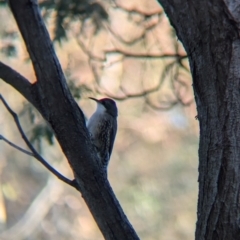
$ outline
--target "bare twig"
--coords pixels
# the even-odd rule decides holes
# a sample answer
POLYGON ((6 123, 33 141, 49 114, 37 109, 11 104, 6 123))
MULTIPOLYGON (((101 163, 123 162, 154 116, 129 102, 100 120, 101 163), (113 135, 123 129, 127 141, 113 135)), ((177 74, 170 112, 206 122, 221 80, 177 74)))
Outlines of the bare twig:
POLYGON ((67 184, 73 187, 77 188, 76 183, 73 179, 73 181, 67 178, 60 173, 51 166, 35 149, 26 136, 22 128, 17 115, 9 106, 1 94, 0 96, 0 100, 1 100, 8 111, 12 116, 17 127, 24 141, 28 147, 31 151, 32 152, 29 152, 12 143, 6 139, 1 136, 0 138, 15 148, 24 153, 34 157, 36 159, 40 162, 52 173, 61 180, 67 184))
POLYGON ((176 101, 171 101, 173 102, 167 101, 169 102, 161 101, 158 105, 154 104, 146 95, 145 100, 145 102, 147 106, 148 106, 154 110, 160 111, 158 110, 165 111, 169 110, 173 107, 175 106, 180 102, 176 101))
POLYGON ((106 61, 106 60, 105 56, 104 58, 102 58, 91 53, 91 51, 89 51, 85 45, 80 39, 76 37, 76 40, 78 44, 81 49, 89 58, 90 59, 96 61, 102 62, 106 61))
POLYGON ((165 53, 161 54, 147 53, 137 53, 139 52, 132 53, 122 49, 116 49, 109 51, 105 51, 106 54, 122 54, 126 57, 139 58, 159 59, 172 58, 176 58, 178 60, 187 59, 187 57, 189 56, 176 53, 165 53))
POLYGON ((7 139, 1 135, 0 136, 0 140, 3 140, 4 141, 14 148, 30 156, 33 156, 34 157, 33 153, 26 150, 18 146, 7 139))

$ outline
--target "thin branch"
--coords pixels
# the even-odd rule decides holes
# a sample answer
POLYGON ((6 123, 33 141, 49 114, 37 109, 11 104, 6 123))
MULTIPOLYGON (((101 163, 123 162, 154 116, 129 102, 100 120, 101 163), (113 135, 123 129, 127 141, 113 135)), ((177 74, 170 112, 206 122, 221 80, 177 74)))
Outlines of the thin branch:
POLYGON ((131 7, 127 9, 126 6, 123 6, 120 1, 118 1, 112 0, 111 2, 115 8, 121 9, 123 11, 128 13, 132 12, 136 12, 141 14, 145 16, 146 17, 144 18, 149 17, 153 15, 157 15, 156 14, 160 15, 164 14, 164 13, 163 9, 159 6, 160 7, 153 10, 152 8, 152 10, 146 9, 146 11, 144 11, 136 7, 131 7))
POLYGON ((85 45, 81 40, 82 39, 80 39, 76 37, 77 44, 78 44, 81 49, 89 58, 89 59, 94 60, 99 62, 103 62, 106 61, 106 57, 102 58, 102 57, 95 56, 95 55, 90 52, 92 51, 89 51, 85 45))
POLYGON ((185 59, 189 56, 176 53, 168 53, 158 54, 150 53, 152 54, 146 53, 139 53, 135 52, 135 53, 128 52, 124 50, 120 49, 115 49, 113 50, 106 50, 105 53, 108 54, 114 54, 119 53, 117 54, 122 54, 126 57, 139 58, 148 58, 152 59, 171 58, 175 58, 179 60, 185 59))
POLYGON ((174 101, 170 102, 171 101, 166 102, 162 101, 159 103, 159 105, 154 104, 146 95, 145 97, 145 101, 146 105, 153 109, 154 110, 158 110, 156 111, 162 110, 160 111, 165 111, 169 110, 178 104, 180 103, 178 101, 174 101))
POLYGON ((77 188, 76 183, 73 179, 73 181, 67 178, 60 173, 51 166, 35 149, 26 136, 22 128, 17 115, 9 106, 1 94, 0 96, 0 100, 1 100, 8 111, 12 116, 17 127, 24 141, 28 147, 31 151, 32 152, 29 152, 21 148, 2 137, 2 135, 0 139, 2 139, 15 148, 24 153, 34 157, 36 159, 40 162, 52 173, 61 180, 67 184, 73 187, 77 188))
POLYGON ((21 152, 22 152, 30 156, 33 156, 34 157, 33 153, 26 150, 18 146, 7 139, 1 135, 0 136, 0 140, 3 140, 4 141, 14 148, 20 151, 21 152))
POLYGON ((29 102, 33 103, 34 100, 32 99, 31 92, 31 88, 32 84, 23 76, 19 73, 10 67, 5 64, 1 62, 0 63, 0 78, 5 82, 13 87, 25 97, 29 102))
MULTIPOLYGON (((156 59, 169 58, 175 58, 179 61, 184 60, 182 59, 187 59, 188 56, 184 54, 172 53, 168 53, 158 54, 150 53, 152 54, 147 53, 129 52, 122 49, 120 49, 116 48, 116 49, 104 51, 105 55, 108 54, 121 54, 125 56, 123 57, 142 58, 156 59)), ((87 50, 87 48, 81 40, 77 38, 77 42, 83 52, 92 60, 103 62, 106 61, 106 57, 104 58, 99 57, 91 53, 91 51, 87 50)))
POLYGON ((123 101, 131 98, 138 98, 145 97, 145 96, 157 91, 159 89, 159 85, 161 84, 157 84, 156 86, 151 88, 147 90, 142 90, 141 92, 137 93, 127 93, 123 87, 121 87, 121 91, 123 92, 124 96, 121 96, 113 95, 110 93, 109 93, 105 90, 101 90, 97 89, 97 92, 103 95, 105 95, 109 97, 119 101, 123 101))
POLYGON ((114 32, 114 31, 110 26, 109 24, 106 24, 107 28, 108 31, 119 41, 123 44, 127 44, 128 46, 132 46, 140 41, 141 41, 142 37, 144 33, 141 33, 143 34, 139 37, 134 39, 135 40, 128 41, 124 40, 124 38, 119 34, 114 32))

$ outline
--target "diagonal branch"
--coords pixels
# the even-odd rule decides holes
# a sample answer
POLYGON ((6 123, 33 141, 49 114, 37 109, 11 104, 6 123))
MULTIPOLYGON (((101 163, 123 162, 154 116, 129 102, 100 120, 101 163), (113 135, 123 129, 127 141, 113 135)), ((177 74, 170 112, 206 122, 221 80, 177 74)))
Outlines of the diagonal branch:
POLYGON ((8 111, 12 116, 17 127, 24 141, 28 147, 31 151, 32 152, 29 152, 25 150, 14 144, 2 136, 0 134, 0 139, 4 140, 6 142, 13 147, 26 154, 32 156, 40 162, 51 172, 57 177, 64 182, 69 185, 73 187, 77 188, 75 181, 71 181, 56 170, 39 154, 30 142, 26 136, 22 128, 17 115, 10 107, 2 96, 1 94, 0 96, 0 100, 1 100, 8 111))

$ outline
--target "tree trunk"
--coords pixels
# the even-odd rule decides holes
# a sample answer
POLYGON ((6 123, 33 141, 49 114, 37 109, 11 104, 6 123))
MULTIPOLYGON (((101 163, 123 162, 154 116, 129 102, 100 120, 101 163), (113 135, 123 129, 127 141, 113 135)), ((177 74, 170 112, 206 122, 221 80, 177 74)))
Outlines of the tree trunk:
POLYGON ((216 240, 220 239, 229 240, 233 240, 240 239, 240 204, 239 200, 240 182, 240 44, 239 29, 240 18, 239 1, 229 0, 214 0, 210 1, 206 0, 201 1, 189 0, 185 1, 173 0, 159 0, 166 12, 179 37, 188 53, 190 66, 193 78, 193 85, 198 114, 200 129, 199 162, 199 191, 196 236, 196 240, 216 240))
POLYGON ((11 85, 36 107, 52 128, 61 147, 73 170, 77 183, 77 187, 80 191, 96 222, 105 238, 111 240, 132 240, 139 239, 123 211, 113 192, 111 187, 103 172, 99 167, 97 155, 91 143, 88 132, 85 125, 85 120, 82 112, 77 105, 69 91, 65 78, 58 60, 55 53, 48 33, 46 29, 38 8, 37 0, 9 0, 9 4, 26 45, 29 54, 32 61, 37 80, 35 84, 30 84, 26 79, 4 64, 0 63, 0 76, 3 80, 11 85))

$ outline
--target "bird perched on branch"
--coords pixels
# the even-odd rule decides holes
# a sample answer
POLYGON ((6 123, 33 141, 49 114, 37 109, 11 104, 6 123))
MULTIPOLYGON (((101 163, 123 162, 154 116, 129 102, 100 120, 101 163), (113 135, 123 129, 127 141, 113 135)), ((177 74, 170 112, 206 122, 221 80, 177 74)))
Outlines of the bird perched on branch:
POLYGON ((95 146, 100 159, 104 171, 107 173, 107 168, 110 158, 112 151, 117 130, 117 122, 118 110, 115 101, 109 98, 104 98, 99 100, 94 98, 89 98, 97 102, 97 108, 93 115, 92 115, 87 123, 87 127, 92 139, 93 143, 95 146))

